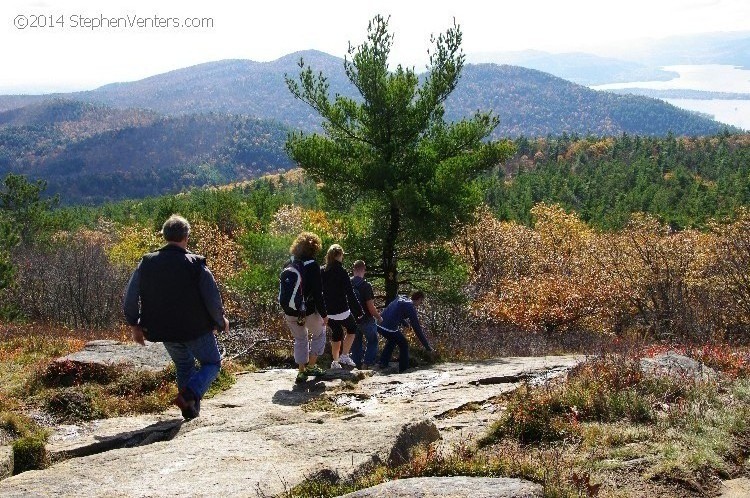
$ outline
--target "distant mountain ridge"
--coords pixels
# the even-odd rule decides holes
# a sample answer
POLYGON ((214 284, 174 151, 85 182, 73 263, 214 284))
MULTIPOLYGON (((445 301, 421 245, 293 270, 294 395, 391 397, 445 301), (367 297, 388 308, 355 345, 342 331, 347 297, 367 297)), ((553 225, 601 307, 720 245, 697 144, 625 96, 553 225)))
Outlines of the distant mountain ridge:
POLYGON ((630 42, 627 47, 616 51, 612 51, 611 56, 638 62, 642 64, 658 66, 687 64, 691 65, 708 64, 717 64, 732 65, 750 69, 750 31, 737 31, 735 32, 725 32, 705 33, 698 35, 686 35, 669 37, 664 39, 648 39, 630 42))
POLYGON ((662 39, 646 39, 632 40, 615 48, 601 47, 598 54, 575 52, 553 53, 535 50, 496 52, 479 52, 467 54, 467 61, 474 63, 510 64, 543 71, 573 82, 589 86, 605 84, 647 81, 665 81, 678 77, 677 73, 662 69, 663 66, 716 64, 738 66, 750 70, 750 31, 707 33, 670 37, 662 39))
MULTIPOLYGON (((328 77, 330 95, 340 94, 358 98, 354 88, 345 76, 342 59, 314 51, 294 53, 268 63, 239 60, 216 61, 157 75, 136 82, 110 84, 92 91, 42 96, 0 96, 0 167, 0 174, 11 171, 49 180, 50 190, 77 202, 99 202, 104 200, 160 194, 197 186, 232 182, 293 166, 283 149, 289 130, 319 131, 321 122, 317 112, 290 94, 283 76, 297 77, 299 58, 328 77)), ((501 120, 492 138, 570 134, 617 135, 713 135, 727 127, 708 118, 647 97, 599 92, 534 69, 494 64, 467 64, 457 87, 446 102, 446 120, 457 121, 480 111, 493 111, 501 120)))
POLYGON ((466 66, 461 82, 446 103, 446 117, 454 120, 472 113, 477 109, 493 110, 500 118, 500 125, 495 132, 496 137, 507 136, 516 137, 522 135, 535 137, 568 133, 602 135, 619 135, 623 133, 638 135, 663 136, 670 132, 679 135, 708 135, 717 133, 728 127, 698 114, 675 107, 662 101, 635 95, 619 95, 608 92, 595 91, 540 71, 507 65, 484 64, 466 66))
MULTIPOLYGON (((626 132, 632 134, 665 135, 670 131, 677 135, 712 134, 724 128, 720 124, 659 101, 597 92, 538 71, 511 66, 467 64, 456 90, 446 103, 447 115, 454 119, 471 115, 478 110, 492 110, 501 116, 501 122, 495 133, 496 137, 507 136, 572 133, 615 134, 626 132), (524 116, 532 116, 532 122, 524 122, 524 116), (508 108, 518 112, 509 115, 508 108), (525 104, 523 109, 520 105, 519 97, 525 104)), ((134 82, 108 85, 91 91, 64 95, 72 99, 103 104, 117 108, 142 108, 168 115, 208 112, 236 114, 274 121, 293 129, 315 131, 320 129, 320 119, 316 112, 304 103, 293 98, 284 81, 284 74, 296 77, 299 72, 298 62, 301 57, 316 72, 320 71, 328 77, 331 93, 356 97, 357 93, 344 74, 342 59, 315 51, 290 54, 275 61, 264 63, 242 60, 217 61, 169 72, 134 82)), ((8 102, 23 102, 18 96, 0 97, 0 108, 7 108, 8 102)))
POLYGON ((476 53, 467 55, 467 59, 473 63, 489 63, 514 65, 546 72, 575 83, 588 86, 611 83, 621 83, 637 81, 664 81, 677 77, 678 73, 664 70, 637 62, 576 52, 562 53, 553 53, 531 50, 527 51, 476 53))

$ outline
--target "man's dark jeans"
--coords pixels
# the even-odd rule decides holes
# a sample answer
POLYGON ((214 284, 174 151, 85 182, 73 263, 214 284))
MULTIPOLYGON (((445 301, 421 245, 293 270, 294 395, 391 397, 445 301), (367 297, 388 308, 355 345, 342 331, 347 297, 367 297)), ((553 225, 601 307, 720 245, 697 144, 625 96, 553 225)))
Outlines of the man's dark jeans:
POLYGON ((358 365, 365 364, 372 365, 377 361, 378 341, 377 325, 374 318, 370 317, 357 325, 357 330, 351 351, 351 359, 358 365), (366 347, 363 347, 363 339, 366 340, 366 347), (364 359, 363 356, 363 350, 364 348, 364 359))
POLYGON ((380 363, 381 367, 386 367, 389 365, 393 350, 397 345, 399 348, 399 372, 402 372, 409 368, 409 359, 408 342, 405 336, 399 331, 391 331, 378 326, 377 329, 378 333, 384 337, 387 341, 381 354, 380 363))
POLYGON ((214 332, 208 332, 195 339, 184 342, 164 342, 164 346, 175 364, 176 369, 177 385, 180 390, 187 388, 200 400, 218 375, 221 365, 221 357, 214 332), (199 361, 200 367, 196 369, 195 360, 199 361))

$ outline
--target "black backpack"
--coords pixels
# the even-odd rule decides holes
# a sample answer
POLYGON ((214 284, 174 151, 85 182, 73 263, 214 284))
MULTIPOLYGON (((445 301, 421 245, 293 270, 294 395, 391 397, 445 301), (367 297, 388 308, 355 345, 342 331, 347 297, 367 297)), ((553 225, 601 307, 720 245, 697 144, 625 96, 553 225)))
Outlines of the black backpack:
POLYGON ((278 300, 279 304, 287 315, 292 316, 304 317, 306 314, 306 309, 303 286, 303 277, 304 267, 315 260, 304 261, 293 258, 286 263, 280 274, 279 281, 280 279, 278 300))

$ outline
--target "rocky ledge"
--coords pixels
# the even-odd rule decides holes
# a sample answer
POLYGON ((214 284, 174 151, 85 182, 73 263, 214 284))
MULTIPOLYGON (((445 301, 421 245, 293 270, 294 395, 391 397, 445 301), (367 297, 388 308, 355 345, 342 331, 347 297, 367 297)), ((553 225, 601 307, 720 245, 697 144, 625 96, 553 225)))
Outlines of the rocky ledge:
MULTIPOLYGON (((271 370, 241 375, 231 389, 203 403, 201 417, 183 424, 176 409, 161 415, 99 421, 79 427, 66 426, 51 438, 51 451, 56 446, 61 461, 44 470, 26 472, 0 482, 0 496, 274 496, 315 475, 347 477, 373 463, 398 464, 405 461, 415 447, 441 440, 448 444, 464 441, 483 432, 490 421, 496 417, 494 398, 517 387, 521 381, 534 382, 562 374, 584 359, 578 355, 553 357, 507 358, 473 363, 445 364, 401 374, 361 373, 359 383, 330 376, 296 386, 294 370, 271 370)), ((495 494, 491 496, 537 496, 532 494, 495 494)), ((420 496, 455 496, 440 494, 424 494, 420 496)))

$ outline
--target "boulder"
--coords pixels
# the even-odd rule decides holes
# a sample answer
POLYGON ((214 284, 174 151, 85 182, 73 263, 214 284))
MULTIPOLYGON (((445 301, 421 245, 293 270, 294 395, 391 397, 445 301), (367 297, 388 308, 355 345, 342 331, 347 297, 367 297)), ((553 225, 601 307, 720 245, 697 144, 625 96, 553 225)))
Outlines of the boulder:
POLYGON ((402 479, 388 482, 341 496, 340 498, 462 498, 466 497, 479 498, 541 498, 543 494, 543 489, 541 485, 513 478, 486 478, 457 476, 455 477, 430 477, 402 479))
POLYGON ((693 359, 677 353, 673 351, 649 358, 641 358, 640 363, 642 371, 648 375, 664 375, 688 378, 696 380, 708 380, 716 378, 716 372, 712 369, 693 359))
POLYGON ((112 340, 98 340, 87 342, 82 350, 56 359, 55 362, 72 362, 85 365, 90 364, 101 366, 126 365, 140 370, 153 371, 158 371, 162 370, 171 364, 171 360, 162 343, 151 343, 147 342, 145 347, 134 343, 123 343, 112 340))

